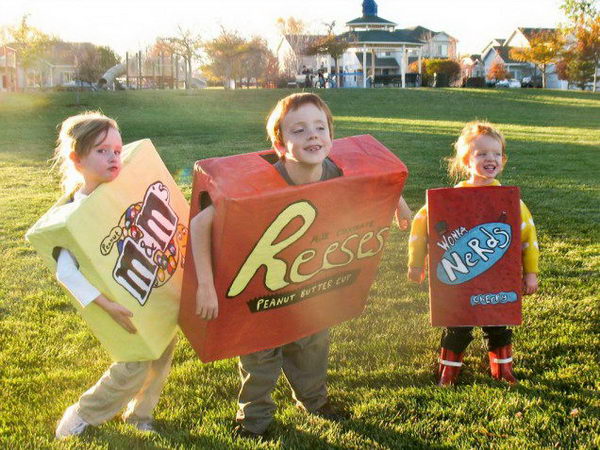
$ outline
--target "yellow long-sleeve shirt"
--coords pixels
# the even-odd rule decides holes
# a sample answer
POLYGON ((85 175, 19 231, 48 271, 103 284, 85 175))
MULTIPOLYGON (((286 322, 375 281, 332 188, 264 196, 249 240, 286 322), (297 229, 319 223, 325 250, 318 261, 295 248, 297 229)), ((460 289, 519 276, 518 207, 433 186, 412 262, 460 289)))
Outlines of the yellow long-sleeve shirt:
MULTIPOLYGON (((425 263, 425 258, 427 254, 428 234, 428 214, 427 205, 424 205, 417 213, 412 222, 409 240, 409 251, 408 268, 414 267, 423 268, 425 263)), ((532 216, 529 210, 521 199, 520 206, 522 223, 521 224, 522 260, 524 273, 538 273, 539 248, 537 240, 536 230, 532 216)), ((454 187, 476 187, 467 181, 462 181, 454 187)), ((489 186, 500 186, 501 184, 496 180, 489 186)))

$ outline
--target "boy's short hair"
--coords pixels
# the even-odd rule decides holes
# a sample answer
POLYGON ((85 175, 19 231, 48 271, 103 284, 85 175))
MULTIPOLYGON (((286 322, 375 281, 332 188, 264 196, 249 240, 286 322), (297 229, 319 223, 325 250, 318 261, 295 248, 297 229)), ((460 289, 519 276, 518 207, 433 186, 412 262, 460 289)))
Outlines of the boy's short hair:
POLYGON ((277 150, 277 146, 283 146, 283 138, 281 128, 281 124, 288 112, 295 110, 305 104, 312 104, 323 111, 326 114, 330 138, 333 139, 333 121, 331 111, 327 105, 318 95, 311 93, 296 93, 288 96, 280 100, 271 112, 267 120, 266 129, 273 146, 277 150))

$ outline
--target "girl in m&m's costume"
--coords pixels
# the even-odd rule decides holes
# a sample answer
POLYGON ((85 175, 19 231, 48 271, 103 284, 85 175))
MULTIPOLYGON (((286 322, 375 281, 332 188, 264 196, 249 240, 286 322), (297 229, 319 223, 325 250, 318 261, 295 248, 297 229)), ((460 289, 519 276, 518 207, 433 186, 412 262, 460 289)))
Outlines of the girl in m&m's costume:
MULTIPOLYGON (((111 419, 123 409, 122 420, 141 431, 154 432, 152 414, 170 370, 175 344, 174 338, 158 359, 147 361, 114 362, 95 385, 82 394, 78 401, 67 408, 58 424, 55 433, 57 440, 80 434, 90 426, 99 425, 111 419)), ((121 161, 122 141, 118 126, 114 120, 96 112, 89 112, 67 118, 62 124, 54 159, 62 171, 64 191, 72 193, 71 201, 76 208, 100 185, 113 181, 119 176, 122 166, 121 161)), ((109 317, 130 333, 138 332, 130 319, 134 315, 126 308, 106 296, 90 283, 82 273, 74 256, 67 248, 60 248, 56 255, 56 278, 84 308, 93 303, 103 309, 109 317)), ((133 220, 141 208, 135 203, 124 213, 119 225, 124 234, 135 238, 141 231, 136 229, 133 220)), ((170 275, 169 264, 175 250, 169 247, 159 255, 161 268, 164 273, 163 279, 170 275)))
MULTIPOLYGON (((466 176, 467 179, 457 184, 454 188, 467 188, 489 186, 501 186, 496 178, 502 171, 507 160, 505 139, 495 127, 486 122, 476 121, 466 124, 454 146, 455 150, 453 157, 449 159, 449 173, 453 176, 466 176)), ((464 352, 471 341, 473 327, 449 327, 444 330, 441 341, 438 375, 438 386, 448 386, 456 383, 461 369, 464 352)), ((491 374, 493 378, 513 384, 518 383, 512 371, 512 330, 504 326, 483 326, 483 331, 488 344, 491 374)), ((525 204, 520 201, 523 278, 523 295, 534 294, 538 288, 538 268, 539 250, 534 223, 531 214, 525 204)), ((426 204, 416 214, 412 223, 409 244, 408 279, 419 284, 424 280, 428 238, 428 212, 426 204)))

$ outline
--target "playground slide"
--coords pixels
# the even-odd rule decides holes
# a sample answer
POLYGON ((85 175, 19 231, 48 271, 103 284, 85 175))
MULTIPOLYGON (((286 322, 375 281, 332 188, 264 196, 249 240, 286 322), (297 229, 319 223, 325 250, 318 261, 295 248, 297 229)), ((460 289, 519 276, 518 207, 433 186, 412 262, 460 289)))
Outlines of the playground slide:
POLYGON ((106 71, 104 75, 100 78, 97 84, 99 88, 110 89, 114 87, 114 83, 116 78, 126 73, 127 68, 127 64, 117 64, 106 71))

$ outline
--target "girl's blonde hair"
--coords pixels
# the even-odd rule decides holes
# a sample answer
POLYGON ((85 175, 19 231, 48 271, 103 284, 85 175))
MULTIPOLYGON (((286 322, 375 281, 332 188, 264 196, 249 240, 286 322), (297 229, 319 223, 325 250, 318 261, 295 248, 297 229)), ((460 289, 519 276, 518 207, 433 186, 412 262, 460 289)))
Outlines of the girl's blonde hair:
POLYGON ((80 157, 87 156, 101 134, 105 136, 111 127, 118 131, 120 130, 115 120, 108 117, 97 111, 88 111, 68 118, 63 121, 60 127, 59 135, 53 159, 53 168, 57 167, 61 175, 61 186, 64 192, 72 192, 83 183, 83 178, 80 172, 76 168, 71 158, 73 152, 80 157))
POLYGON ((502 154, 503 166, 508 158, 506 152, 506 142, 501 132, 490 123, 485 121, 473 121, 466 124, 462 130, 458 139, 454 144, 454 152, 453 156, 446 159, 450 176, 457 178, 470 175, 468 169, 468 160, 472 143, 478 136, 485 135, 494 138, 500 143, 502 150, 502 154))

